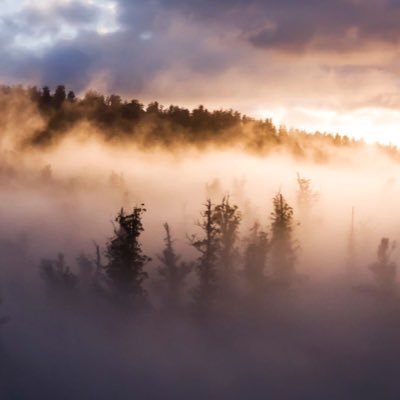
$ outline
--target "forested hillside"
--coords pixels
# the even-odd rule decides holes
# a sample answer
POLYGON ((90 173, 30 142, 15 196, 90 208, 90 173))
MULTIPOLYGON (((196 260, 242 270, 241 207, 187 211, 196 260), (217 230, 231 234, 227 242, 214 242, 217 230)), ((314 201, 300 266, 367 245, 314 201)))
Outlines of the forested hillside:
MULTIPOLYGON (((3 85, 0 89, 0 99, 3 105, 19 96, 32 100, 46 123, 29 138, 29 144, 40 146, 51 145, 72 132, 82 124, 88 124, 107 141, 118 143, 131 142, 143 148, 152 148, 175 149, 180 146, 193 146, 197 148, 212 147, 227 148, 238 147, 257 154, 265 154, 272 151, 286 152, 300 158, 310 158, 320 162, 327 161, 331 152, 328 148, 352 148, 365 146, 364 142, 352 139, 345 135, 316 132, 311 133, 274 125, 272 119, 260 120, 243 115, 237 111, 221 109, 210 111, 201 105, 192 110, 175 105, 164 106, 155 101, 145 105, 136 99, 128 100, 114 94, 106 96, 92 90, 78 98, 72 90, 67 90, 62 84, 51 90, 47 87, 40 89, 36 87, 25 88, 20 86, 8 87, 3 85)), ((378 146, 384 151, 398 157, 396 149, 390 146, 378 146)))

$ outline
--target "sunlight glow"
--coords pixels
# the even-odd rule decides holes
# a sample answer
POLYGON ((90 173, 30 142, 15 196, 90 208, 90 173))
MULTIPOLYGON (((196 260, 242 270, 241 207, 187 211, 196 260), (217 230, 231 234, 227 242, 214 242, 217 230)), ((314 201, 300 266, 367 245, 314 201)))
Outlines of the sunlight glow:
POLYGON ((318 132, 336 133, 358 139, 364 139, 367 143, 378 142, 384 144, 391 144, 400 147, 400 111, 389 109, 369 107, 346 111, 341 111, 302 107, 286 108, 278 107, 280 108, 268 108, 256 110, 253 114, 255 117, 264 119, 271 118, 277 125, 282 124, 290 128, 296 128, 305 130, 309 132, 320 131, 318 132))

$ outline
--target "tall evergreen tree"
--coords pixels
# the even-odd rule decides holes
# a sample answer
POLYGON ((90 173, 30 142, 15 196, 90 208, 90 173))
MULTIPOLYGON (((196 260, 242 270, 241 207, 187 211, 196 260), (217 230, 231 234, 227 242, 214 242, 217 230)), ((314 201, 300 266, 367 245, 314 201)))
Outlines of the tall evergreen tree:
POLYGON ((309 219, 309 215, 313 204, 318 198, 318 194, 312 189, 311 180, 300 176, 300 174, 297 174, 297 182, 298 186, 297 195, 297 200, 298 208, 302 217, 302 222, 307 223, 309 219))
POLYGON ((202 219, 199 225, 204 234, 203 239, 192 238, 191 243, 194 248, 200 253, 197 263, 197 272, 199 279, 199 285, 195 293, 195 300, 201 311, 205 311, 212 303, 215 297, 217 288, 217 267, 218 253, 220 246, 218 228, 214 218, 214 207, 210 200, 207 200, 205 207, 205 211, 201 213, 202 219))
POLYGON ((73 103, 76 101, 76 96, 74 92, 75 91, 70 90, 67 95, 67 98, 68 102, 73 103))
POLYGON ((42 87, 42 91, 40 101, 41 106, 46 107, 50 106, 52 101, 52 96, 50 90, 51 89, 47 86, 42 87))
POLYGON ((59 108, 62 106, 66 99, 67 98, 65 86, 63 85, 58 85, 54 93, 53 98, 53 103, 55 107, 55 108, 59 108))
POLYGON ((221 267, 221 281, 222 288, 228 287, 232 282, 234 263, 235 259, 237 258, 238 252, 237 248, 235 247, 238 235, 238 230, 241 220, 241 214, 236 205, 230 205, 229 197, 225 196, 220 204, 216 205, 213 211, 213 218, 215 222, 215 225, 218 231, 219 241, 219 263, 221 267))
POLYGON ((158 269, 158 271, 161 276, 166 287, 166 308, 175 309, 181 305, 182 298, 182 294, 184 287, 184 283, 185 279, 191 270, 191 265, 180 261, 181 257, 177 255, 174 248, 169 226, 166 222, 164 225, 165 232, 165 236, 164 240, 165 244, 165 248, 159 258, 161 265, 158 269))
POLYGON ((396 243, 394 242, 390 243, 390 240, 387 238, 382 238, 377 251, 377 261, 369 267, 373 274, 374 279, 379 289, 385 292, 391 292, 395 289, 396 283, 396 279, 397 267, 396 263, 391 261, 391 255, 396 247, 396 243))
POLYGON ((293 281, 295 274, 295 264, 296 258, 294 242, 292 238, 293 224, 293 209, 287 202, 281 193, 277 193, 273 199, 273 211, 271 215, 272 224, 271 229, 272 233, 271 244, 271 257, 272 277, 278 282, 287 284, 293 281))
POLYGON ((105 267, 106 272, 119 297, 134 300, 145 297, 146 293, 142 285, 148 274, 144 270, 145 266, 151 259, 143 253, 141 244, 139 239, 141 234, 144 230, 142 222, 142 215, 146 210, 142 207, 134 207, 131 214, 126 214, 122 208, 115 220, 118 224, 114 231, 114 237, 109 240, 106 251, 106 256, 109 262, 105 267))
POLYGON ((265 272, 270 245, 267 233, 260 229, 260 225, 257 221, 252 228, 250 237, 244 253, 244 276, 248 284, 251 289, 259 289, 264 287, 266 279, 265 272))

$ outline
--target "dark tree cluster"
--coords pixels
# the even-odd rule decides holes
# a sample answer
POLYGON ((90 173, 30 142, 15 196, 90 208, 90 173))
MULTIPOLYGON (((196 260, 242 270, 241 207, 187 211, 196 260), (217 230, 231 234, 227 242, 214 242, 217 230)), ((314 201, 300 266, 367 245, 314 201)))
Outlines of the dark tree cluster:
MULTIPOLYGON (((190 303, 198 314, 205 315, 212 310, 219 310, 242 296, 258 297, 295 287, 303 281, 296 270, 298 244, 294 236, 295 232, 294 210, 279 191, 272 199, 272 211, 269 218, 270 226, 269 232, 256 220, 246 239, 240 242, 239 230, 243 216, 238 207, 230 202, 230 198, 226 195, 218 205, 209 200, 205 204, 197 225, 200 233, 188 237, 189 243, 198 254, 197 258, 190 262, 182 261, 182 256, 177 253, 169 224, 165 223, 164 250, 157 256, 159 264, 157 271, 163 309, 171 311, 183 311, 190 303)), ((100 246, 95 243, 95 255, 92 259, 83 253, 76 259, 78 274, 73 273, 61 252, 56 259, 43 259, 40 266, 40 272, 50 295, 64 300, 69 297, 77 298, 79 292, 88 290, 116 303, 123 308, 152 306, 145 284, 150 275, 149 264, 151 260, 142 250, 141 235, 144 230, 142 218, 146 210, 142 204, 128 213, 122 208, 115 219, 114 235, 109 239, 103 252, 106 260, 103 264, 100 246)), ((397 292, 396 275, 397 267, 390 257, 397 244, 384 237, 378 246, 377 261, 369 266, 374 283, 363 288, 370 292, 394 296, 397 292)), ((303 178, 299 183, 300 187, 299 196, 311 197, 310 182, 303 178)))
MULTIPOLYGON (((249 151, 259 153, 265 153, 272 150, 286 151, 298 157, 311 157, 318 161, 325 161, 330 155, 329 148, 362 146, 363 142, 343 136, 317 132, 311 134, 298 130, 288 130, 282 126, 278 127, 273 124, 271 119, 260 120, 251 118, 236 111, 222 109, 211 111, 201 105, 192 110, 174 105, 165 108, 156 101, 150 103, 146 106, 136 99, 126 100, 115 94, 107 96, 94 91, 89 91, 80 97, 63 85, 59 85, 53 90, 46 86, 41 89, 35 87, 25 88, 20 86, 12 87, 0 86, 0 103, 10 101, 9 97, 16 94, 30 98, 39 110, 46 123, 44 128, 36 132, 30 144, 45 146, 70 133, 72 128, 80 123, 89 122, 107 140, 115 142, 128 141, 144 147, 161 146, 167 149, 185 145, 203 147, 208 145, 227 146, 239 145, 249 151)), ((395 148, 380 146, 382 150, 394 157, 399 157, 395 148)))
MULTIPOLYGON (((296 257, 292 237, 293 211, 279 192, 273 199, 273 212, 271 218, 271 241, 266 232, 262 231, 256 222, 241 256, 239 240, 239 232, 242 216, 237 206, 231 203, 229 197, 224 197, 220 203, 214 205, 209 199, 205 204, 197 225, 200 232, 189 237, 189 243, 198 253, 197 259, 189 263, 181 260, 181 256, 176 252, 170 226, 165 222, 165 246, 158 258, 160 264, 157 271, 162 288, 163 306, 169 310, 182 310, 186 304, 192 304, 198 312, 205 314, 236 294, 244 291, 268 292, 269 288, 283 283, 290 287, 295 281, 295 265, 296 257), (188 280, 193 270, 195 281, 190 290, 188 280), (266 262, 270 254, 270 263, 266 262)), ((92 260, 83 253, 77 258, 78 274, 73 273, 66 263, 62 253, 55 260, 45 259, 40 266, 41 275, 51 295, 64 298, 69 295, 76 297, 78 290, 97 289, 98 294, 103 295, 123 306, 141 306, 150 304, 144 282, 150 277, 147 267, 151 259, 143 251, 140 238, 144 229, 142 219, 145 207, 134 207, 130 214, 122 208, 115 220, 114 235, 109 240, 104 251, 106 262, 102 264, 100 248, 96 245, 96 254, 92 260)))
POLYGON ((114 236, 108 243, 106 253, 108 263, 105 267, 105 271, 107 275, 112 283, 117 294, 124 298, 141 298, 145 297, 146 293, 142 285, 143 281, 149 276, 144 270, 144 266, 152 259, 143 254, 139 237, 144 229, 142 223, 142 213, 146 211, 143 207, 135 207, 131 214, 126 214, 122 208, 116 219, 117 225, 114 232, 114 236))

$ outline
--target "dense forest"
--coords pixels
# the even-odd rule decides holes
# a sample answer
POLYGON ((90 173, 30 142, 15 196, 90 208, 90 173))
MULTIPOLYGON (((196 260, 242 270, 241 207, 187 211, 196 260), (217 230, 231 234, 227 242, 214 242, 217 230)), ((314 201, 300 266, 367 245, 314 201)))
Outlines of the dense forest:
MULTIPOLYGON (((39 146, 50 145, 69 134, 80 124, 84 123, 88 124, 107 141, 116 143, 129 141, 143 148, 154 148, 173 149, 179 146, 194 146, 200 148, 211 146, 227 148, 236 146, 256 154, 265 154, 271 151, 287 152, 299 158, 311 158, 321 163, 330 157, 327 147, 342 148, 355 148, 365 146, 363 140, 356 140, 344 135, 316 132, 310 133, 295 129, 288 129, 284 126, 274 126, 272 119, 259 120, 243 115, 237 111, 221 109, 210 111, 201 105, 192 110, 174 105, 165 108, 156 101, 150 103, 146 106, 136 99, 130 100, 123 99, 118 95, 113 94, 106 96, 95 91, 89 91, 80 98, 71 90, 67 90, 64 85, 59 85, 53 91, 47 86, 40 89, 36 87, 8 86, 0 86, 0 98, 3 106, 19 96, 32 100, 46 123, 29 138, 28 144, 39 146)), ((398 153, 395 147, 375 144, 378 148, 398 159, 398 153)))

